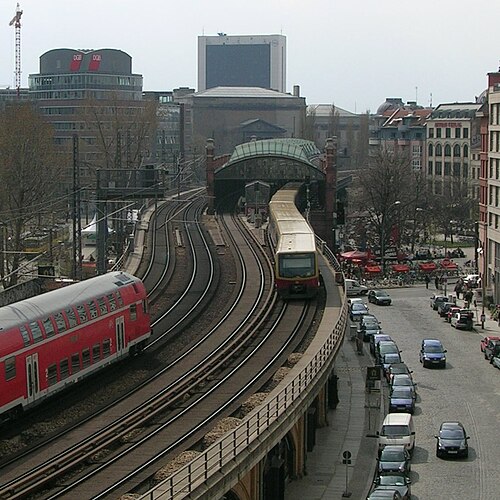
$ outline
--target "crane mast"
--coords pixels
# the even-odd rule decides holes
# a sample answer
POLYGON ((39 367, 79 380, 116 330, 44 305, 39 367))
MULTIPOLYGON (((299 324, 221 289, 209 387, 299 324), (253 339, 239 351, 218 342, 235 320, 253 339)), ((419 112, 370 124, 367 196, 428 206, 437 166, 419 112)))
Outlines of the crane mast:
POLYGON ((9 26, 14 26, 15 30, 15 85, 17 93, 18 98, 20 93, 21 79, 21 17, 23 12, 20 8, 19 2, 18 4, 17 2, 16 13, 12 19, 9 24, 9 26))

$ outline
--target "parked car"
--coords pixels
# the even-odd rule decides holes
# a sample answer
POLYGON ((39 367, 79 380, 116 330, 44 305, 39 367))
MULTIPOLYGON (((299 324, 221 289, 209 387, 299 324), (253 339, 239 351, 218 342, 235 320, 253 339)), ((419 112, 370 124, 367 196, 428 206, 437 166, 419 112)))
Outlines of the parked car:
POLYGON ((402 499, 401 495, 398 490, 390 489, 385 489, 382 486, 381 489, 377 488, 373 489, 367 498, 367 500, 400 500, 402 499))
POLYGON ((386 372, 391 364, 401 363, 402 361, 401 357, 399 352, 397 353, 387 353, 385 354, 380 358, 381 360, 382 369, 385 377, 386 372))
POLYGON ((393 376, 403 374, 412 376, 411 375, 412 371, 408 368, 406 364, 402 362, 402 363, 391 364, 386 372, 386 378, 389 384, 391 384, 393 376))
POLYGON ((375 356, 375 360, 376 364, 380 364, 382 359, 385 354, 394 353, 399 353, 400 351, 397 345, 394 341, 381 341, 376 345, 375 356))
POLYGON ((408 477, 403 474, 397 473, 392 473, 390 474, 385 474, 377 476, 374 481, 374 489, 389 489, 387 490, 397 489, 399 492, 403 500, 411 500, 411 491, 410 487, 411 481, 408 477))
POLYGON ((438 366, 444 368, 446 367, 446 351, 443 346, 440 340, 434 339, 424 339, 422 342, 419 357, 420 362, 423 364, 423 367, 434 366, 438 366))
POLYGON ((437 311, 440 317, 447 318, 448 313, 451 307, 456 307, 456 306, 455 302, 439 302, 438 305, 437 311))
POLYGON ((451 318, 455 313, 460 311, 460 307, 455 305, 452 305, 448 310, 448 312, 445 318, 445 320, 449 323, 451 323, 451 318))
POLYGON ((389 305, 393 302, 389 294, 384 290, 378 290, 374 289, 376 290, 370 290, 368 293, 368 301, 377 305, 389 305))
POLYGON ((392 341, 392 339, 389 335, 382 333, 371 336, 369 339, 369 346, 371 354, 375 356, 377 347, 379 342, 384 341, 392 341))
POLYGON ((357 330, 359 334, 363 334, 363 340, 368 343, 372 337, 378 334, 381 334, 382 332, 379 322, 361 322, 357 330))
POLYGON ((393 386, 391 392, 389 396, 389 412, 393 413, 400 412, 404 412, 408 413, 413 414, 415 409, 415 395, 412 386, 393 386))
POLYGON ((350 312, 350 317, 351 321, 355 322, 359 322, 362 316, 370 313, 369 312, 367 306, 363 303, 354 303, 351 305, 350 312))
POLYGON ((484 352, 486 346, 490 340, 496 340, 496 341, 500 340, 500 336, 485 336, 480 342, 480 346, 481 352, 485 353, 484 352))
POLYGON ((347 300, 348 306, 349 311, 354 303, 359 303, 364 304, 366 305, 364 301, 365 300, 361 298, 349 297, 347 300))
POLYGON ((391 382, 391 391, 397 387, 408 387, 412 389, 414 395, 414 399, 416 399, 417 391, 417 386, 410 374, 399 374, 393 376, 391 382))
POLYGON ((388 445, 382 450, 379 458, 378 459, 378 472, 381 474, 388 472, 398 472, 409 476, 411 469, 410 455, 403 445, 388 445))
POLYGON ((450 325, 457 329, 468 330, 472 330, 473 326, 473 312, 466 310, 462 310, 455 312, 452 316, 450 320, 450 325))
POLYGON ((433 310, 437 310, 438 306, 440 302, 448 302, 448 296, 436 294, 435 294, 430 297, 430 306, 433 310))
POLYGON ((468 439, 469 439, 463 426, 460 422, 456 421, 454 422, 443 422, 440 427, 439 432, 435 437, 437 439, 436 448, 436 457, 451 456, 459 456, 468 457, 468 439))
POLYGON ((480 284, 481 277, 477 274, 470 274, 463 278, 464 285, 465 284, 470 288, 477 288, 480 284))
POLYGON ((500 340, 489 340, 484 350, 484 357, 491 362, 493 357, 500 355, 500 340))

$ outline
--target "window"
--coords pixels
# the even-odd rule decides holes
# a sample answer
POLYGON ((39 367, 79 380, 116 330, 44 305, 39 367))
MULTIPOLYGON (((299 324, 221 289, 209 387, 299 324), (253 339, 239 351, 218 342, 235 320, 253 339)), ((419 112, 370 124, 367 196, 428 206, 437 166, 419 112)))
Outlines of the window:
POLYGON ((47 319, 43 320, 43 324, 47 338, 55 335, 55 331, 54 327, 50 318, 45 318, 47 319))
POLYGON ((445 137, 447 138, 451 138, 451 128, 446 128, 445 131, 445 137))
POLYGON ((76 307, 78 316, 80 320, 80 323, 83 323, 87 321, 87 314, 85 308, 86 307, 82 304, 81 304, 76 307))
POLYGON ((21 326, 20 328, 20 332, 22 336, 24 342, 24 346, 26 346, 30 345, 31 342, 30 339, 27 329, 25 326, 21 326))
POLYGON ((32 333, 33 339, 35 343, 39 342, 43 340, 43 335, 40 327, 38 323, 39 322, 31 322, 29 325, 30 328, 32 333))
POLYGON ((441 144, 437 144, 435 150, 435 156, 442 156, 442 148, 441 144))
POLYGON ((105 315, 108 311, 107 312, 107 307, 105 301, 103 297, 101 297, 97 299, 99 307, 99 310, 101 315, 105 315))
POLYGON ((442 175, 442 162, 440 161, 436 161, 435 166, 435 174, 438 175, 442 175))
POLYGON ((446 144, 444 150, 444 155, 449 157, 450 155, 451 157, 451 146, 448 144, 446 144))
POLYGON ((5 373, 5 381, 11 380, 15 378, 16 377, 16 373, 15 356, 13 356, 8 358, 4 361, 5 373))
POLYGON ((110 344, 110 339, 106 339, 103 341, 102 350, 102 354, 103 358, 107 357, 109 356, 111 351, 110 344))
POLYGON ((464 145, 463 154, 464 158, 468 158, 469 154, 469 150, 468 145, 464 145))
POLYGON ((89 301, 87 304, 88 307, 90 312, 90 318, 93 319, 97 318, 98 314, 97 307, 94 301, 89 301))
POLYGON ((442 129, 440 128, 436 128, 436 136, 437 138, 441 138, 442 136, 442 129))
POLYGON ((71 362, 72 372, 73 374, 78 372, 79 370, 80 372, 80 354, 78 353, 73 353, 71 357, 71 362))
POLYGON ((113 294, 108 294, 107 296, 109 303, 110 311, 113 311, 117 309, 115 298, 113 294))
POLYGON ((458 177, 460 176, 460 171, 461 171, 460 167, 460 163, 454 163, 453 166, 453 176, 458 177))
POLYGON ((463 131, 463 138, 466 139, 469 137, 469 130, 468 128, 464 128, 463 131))
POLYGON ((463 165, 463 176, 464 178, 468 178, 468 165, 469 164, 465 163, 463 165))
POLYGON ((456 144, 453 149, 453 156, 458 157, 460 157, 461 153, 460 148, 461 150, 460 145, 456 144))
POLYGON ((120 306, 120 307, 124 305, 124 303, 119 290, 118 292, 117 290, 116 294, 118 306, 120 306))
POLYGON ((433 163, 434 162, 430 161, 428 163, 428 174, 431 175, 433 174, 433 163))
POLYGON ((54 317, 59 334, 60 333, 65 331, 66 329, 66 324, 63 316, 62 313, 56 313, 54 316, 54 317))
POLYGON ((69 325, 70 328, 74 328, 77 324, 76 314, 72 308, 68 308, 65 312, 68 319, 69 325))
POLYGON ((92 357, 93 363, 94 363, 100 360, 100 353, 101 355, 100 348, 100 344, 95 344, 92 348, 92 357))
POLYGON ((131 304, 130 307, 130 317, 131 321, 135 321, 137 318, 137 308, 136 304, 131 304))
POLYGON ((449 176, 451 173, 451 163, 449 162, 445 162, 444 165, 444 174, 445 176, 449 176))
POLYGON ((83 368, 84 368, 88 367, 91 363, 90 355, 90 351, 89 348, 85 348, 87 349, 82 350, 82 364, 83 368))
POLYGON ((428 150, 428 156, 431 157, 433 156, 434 152, 434 148, 432 142, 430 145, 429 143, 428 150))
POLYGON ((461 129, 459 128, 455 128, 455 138, 461 138, 461 129))
POLYGON ((69 363, 67 358, 61 360, 59 365, 60 367, 60 372, 61 380, 66 379, 69 375, 69 363))
POLYGON ((434 128, 429 128, 428 131, 428 137, 430 138, 434 138, 434 128))
POLYGON ((51 386, 56 384, 58 380, 57 375, 57 366, 58 365, 54 364, 49 366, 47 372, 47 376, 48 386, 51 386))

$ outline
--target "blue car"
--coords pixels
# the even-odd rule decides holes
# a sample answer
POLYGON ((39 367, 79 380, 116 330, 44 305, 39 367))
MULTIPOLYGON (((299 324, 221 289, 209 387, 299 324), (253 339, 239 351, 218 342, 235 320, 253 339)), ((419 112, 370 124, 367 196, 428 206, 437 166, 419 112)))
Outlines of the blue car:
POLYGON ((441 341, 434 339, 423 339, 420 354, 420 361, 424 367, 437 366, 444 368, 446 367, 446 350, 442 345, 441 341))
POLYGON ((412 387, 400 386, 396 386, 392 388, 389 399, 389 413, 403 412, 413 414, 415 409, 415 403, 414 392, 412 387))

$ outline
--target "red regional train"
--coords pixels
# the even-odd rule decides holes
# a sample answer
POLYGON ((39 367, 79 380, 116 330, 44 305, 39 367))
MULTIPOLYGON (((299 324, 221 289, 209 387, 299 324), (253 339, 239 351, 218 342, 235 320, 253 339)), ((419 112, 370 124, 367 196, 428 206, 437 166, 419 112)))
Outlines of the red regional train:
POLYGON ((275 284, 278 294, 284 298, 310 298, 316 296, 320 284, 315 235, 312 229, 296 207, 296 202, 300 189, 300 184, 290 183, 280 190, 273 196, 269 204, 269 225, 268 229, 270 237, 275 249, 275 284))
POLYGON ((0 308, 0 420, 6 420, 39 403, 56 393, 129 354, 136 354, 142 350, 151 334, 151 330, 146 291, 141 280, 124 272, 112 272, 12 304, 0 308))

